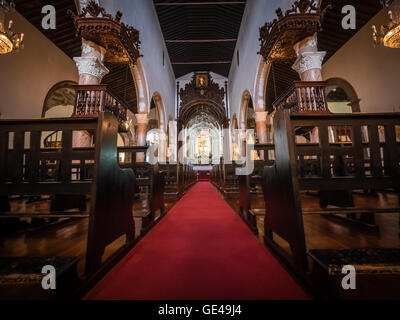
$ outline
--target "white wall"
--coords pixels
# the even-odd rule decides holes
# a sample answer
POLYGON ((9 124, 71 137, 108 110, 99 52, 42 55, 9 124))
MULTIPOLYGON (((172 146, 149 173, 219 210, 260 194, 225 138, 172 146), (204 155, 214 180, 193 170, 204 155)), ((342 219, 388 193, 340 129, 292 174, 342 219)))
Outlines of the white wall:
POLYGON ((148 85, 150 103, 154 92, 158 92, 161 96, 164 106, 167 120, 170 115, 174 116, 175 100, 176 96, 175 93, 176 89, 175 78, 162 33, 154 6, 152 0, 100 0, 100 4, 106 9, 107 13, 114 15, 118 10, 122 12, 123 16, 121 21, 128 25, 132 26, 140 32, 141 47, 140 52, 143 56, 141 59, 148 85), (165 54, 165 68, 162 63, 163 50, 165 54))
POLYGON ((291 7, 294 1, 290 0, 248 0, 245 9, 232 64, 229 75, 229 96, 231 116, 235 113, 239 116, 240 107, 243 91, 248 90, 254 98, 256 74, 258 66, 262 57, 256 53, 260 50, 259 33, 259 28, 263 26, 266 22, 270 22, 277 17, 275 11, 280 7, 284 11, 291 7), (237 63, 237 50, 239 50, 239 67, 237 63))
POLYGON ((0 55, 0 110, 2 119, 21 118, 40 118, 42 114, 43 103, 48 92, 52 86, 61 81, 67 80, 78 81, 78 72, 74 62, 22 16, 16 12, 7 16, 14 21, 13 29, 17 32, 23 32, 25 35, 25 48, 19 52, 4 55, 0 55))
POLYGON ((382 10, 337 52, 323 65, 323 78, 326 80, 330 78, 342 78, 348 81, 354 88, 359 98, 361 99, 360 104, 361 112, 400 112, 400 49, 392 49, 382 46, 374 48, 372 37, 372 25, 376 25, 379 30, 381 24, 387 24, 388 20, 386 11, 382 10))

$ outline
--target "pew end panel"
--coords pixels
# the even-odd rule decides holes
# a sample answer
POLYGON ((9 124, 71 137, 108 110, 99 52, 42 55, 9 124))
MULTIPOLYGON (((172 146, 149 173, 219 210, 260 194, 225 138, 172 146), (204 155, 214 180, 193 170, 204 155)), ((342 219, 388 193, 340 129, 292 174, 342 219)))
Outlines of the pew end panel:
POLYGON ((114 116, 109 113, 105 113, 99 120, 97 132, 95 162, 97 164, 92 189, 92 203, 89 224, 87 249, 86 264, 86 273, 90 274, 99 269, 102 263, 102 258, 105 248, 111 243, 120 237, 126 235, 126 246, 132 246, 134 241, 134 232, 135 228, 132 211, 135 189, 135 176, 132 169, 120 169, 117 156, 117 144, 118 122, 114 116))
POLYGON ((23 218, 42 219, 51 221, 60 219, 60 223, 70 219, 89 219, 84 277, 89 277, 104 267, 111 260, 102 261, 102 254, 106 246, 120 236, 126 234, 127 242, 122 249, 130 248, 133 239, 134 225, 132 215, 132 204, 134 192, 135 178, 132 170, 120 170, 117 161, 117 143, 118 121, 111 113, 99 113, 97 117, 20 120, 0 120, 0 150, 4 156, 0 157, 0 196, 1 202, 0 225, 9 225, 4 222, 23 218), (45 197, 52 200, 48 212, 12 212, 9 201, 10 196, 28 197, 45 197), (93 140, 90 146, 81 147, 75 145, 74 132, 90 133, 93 140), (55 144, 47 145, 43 134, 58 132, 59 139, 55 144), (90 200, 90 212, 82 211, 90 200), (81 211, 69 211, 76 208, 81 211))
POLYGON ((396 133, 400 125, 400 114, 296 114, 287 109, 277 110, 274 118, 275 166, 264 168, 264 194, 266 210, 265 229, 265 242, 276 248, 285 260, 304 274, 308 274, 303 222, 303 214, 337 215, 341 213, 353 221, 358 209, 362 214, 359 223, 371 222, 375 212, 400 213, 400 208, 360 208, 356 206, 353 197, 354 192, 365 191, 374 191, 393 192, 399 197, 400 183, 400 138, 396 133), (300 198, 302 192, 317 192, 320 201, 318 209, 303 208, 300 198), (292 252, 291 256, 285 253, 282 246, 273 241, 274 233, 288 242, 292 252), (311 132, 316 141, 297 141, 306 134, 311 137, 311 132))

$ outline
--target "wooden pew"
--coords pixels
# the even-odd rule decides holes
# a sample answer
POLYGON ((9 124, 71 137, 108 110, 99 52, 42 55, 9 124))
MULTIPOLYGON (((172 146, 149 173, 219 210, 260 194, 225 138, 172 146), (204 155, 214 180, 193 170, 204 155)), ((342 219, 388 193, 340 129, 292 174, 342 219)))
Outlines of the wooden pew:
POLYGON ((254 149, 259 159, 254 160, 254 169, 252 173, 248 175, 238 175, 239 185, 239 214, 255 234, 258 235, 257 220, 257 216, 265 216, 265 208, 256 208, 252 206, 252 198, 259 196, 263 196, 262 189, 262 175, 265 166, 272 166, 274 163, 274 144, 255 144, 254 149))
POLYGON ((386 209, 380 208, 355 208, 347 205, 352 201, 346 196, 355 190, 371 189, 394 192, 399 196, 400 184, 400 143, 395 131, 400 127, 400 114, 296 114, 287 109, 282 109, 277 111, 274 119, 275 165, 271 167, 265 167, 263 175, 264 196, 267 215, 265 221, 265 243, 274 249, 290 264, 298 271, 305 273, 307 268, 306 248, 302 215, 307 214, 322 214, 368 212, 372 213, 379 212, 389 213, 400 212, 399 208, 386 209), (307 210, 301 206, 300 195, 301 191, 318 191, 323 200, 320 208, 316 210, 307 210), (331 128, 344 126, 350 128, 351 136, 351 144, 338 144, 333 142, 329 135, 331 128), (296 144, 295 135, 307 128, 318 127, 319 142, 312 144, 296 144), (313 170, 306 170, 301 161, 306 158, 315 159, 313 170), (275 240, 276 235, 287 242, 291 250, 290 255, 275 240), (342 164, 337 167, 336 163, 345 161, 345 169, 342 164), (338 208, 326 208, 327 204, 334 205, 338 208))
POLYGON ((222 170, 223 162, 222 157, 219 164, 215 164, 212 166, 212 170, 210 174, 212 183, 218 190, 222 192, 223 180, 222 170))
POLYGON ((171 199, 178 200, 195 182, 196 184, 196 174, 194 170, 192 165, 179 163, 179 164, 166 163, 164 164, 159 164, 159 169, 164 173, 165 181, 165 196, 171 199))
POLYGON ((119 147, 118 152, 119 166, 122 168, 130 168, 134 171, 136 179, 136 184, 139 189, 142 189, 146 196, 148 208, 146 209, 134 211, 134 217, 142 219, 142 228, 141 233, 142 235, 149 230, 157 219, 165 214, 164 188, 165 184, 164 172, 161 171, 158 164, 152 165, 147 162, 137 162, 137 153, 146 153, 148 146, 133 146, 131 147, 119 147), (159 216, 157 216, 157 211, 159 211, 159 216))
POLYGON ((164 164, 159 164, 159 168, 164 174, 165 184, 165 188, 164 193, 165 197, 172 199, 177 200, 179 199, 181 195, 181 191, 179 185, 179 167, 177 163, 170 163, 168 162, 164 164))
POLYGON ((236 173, 236 169, 238 165, 234 162, 229 164, 224 162, 223 161, 222 170, 222 178, 223 176, 222 185, 222 189, 224 196, 228 197, 237 197, 239 193, 239 183, 238 176, 236 173))
POLYGON ((182 192, 183 194, 189 190, 197 181, 197 177, 196 173, 193 168, 193 165, 184 164, 182 167, 183 174, 182 175, 183 179, 182 184, 182 192))
POLYGON ((234 161, 231 163, 225 163, 222 157, 219 165, 213 165, 212 174, 212 182, 217 189, 227 197, 234 197, 238 196, 239 192, 239 183, 238 176, 236 173, 236 168, 239 167, 234 161))
MULTIPOLYGON (((98 114, 97 118, 77 118, 55 119, 21 120, 0 120, 0 192, 2 203, 0 218, 2 222, 10 218, 26 217, 73 218, 89 218, 85 267, 85 274, 88 278, 108 267, 111 262, 120 257, 131 248, 134 242, 134 221, 132 217, 132 208, 135 186, 135 175, 131 169, 119 169, 117 158, 117 145, 118 121, 112 114, 107 112, 98 114), (8 199, 11 195, 32 196, 48 195, 66 197, 90 197, 90 212, 48 212, 44 214, 10 212, 8 199), (73 148, 73 131, 86 131, 92 133, 95 138, 93 148, 73 148), (51 132, 62 131, 61 149, 41 148, 42 132, 51 132), (126 238, 125 244, 113 255, 102 263, 102 257, 106 247, 124 234, 126 238), (54 166, 47 166, 50 161, 58 169, 54 171, 54 166), (84 171, 92 170, 92 174, 84 171)), ((75 262, 70 268, 76 268, 75 262)), ((58 292, 64 292, 60 287, 58 292)), ((73 205, 79 207, 80 203, 73 205)))

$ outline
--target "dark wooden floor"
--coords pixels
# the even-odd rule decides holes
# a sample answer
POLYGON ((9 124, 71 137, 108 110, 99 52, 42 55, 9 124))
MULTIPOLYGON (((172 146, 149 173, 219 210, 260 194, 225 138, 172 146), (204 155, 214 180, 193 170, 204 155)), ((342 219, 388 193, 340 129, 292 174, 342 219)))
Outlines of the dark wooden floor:
MULTIPOLYGON (((376 219, 380 231, 335 218, 318 215, 304 216, 304 221, 307 249, 367 248, 388 247, 400 247, 399 226, 399 214, 377 214, 376 219)), ((27 227, 23 228, 17 233, 7 235, 0 244, 0 257, 27 256, 78 256, 80 260, 78 267, 80 273, 83 272, 88 224, 88 219, 81 219, 77 220, 68 220, 43 228, 37 227, 33 228, 27 219, 27 227)), ((396 207, 396 196, 389 194, 379 194, 375 196, 356 195, 355 200, 358 205, 365 207, 377 204, 381 207, 396 207)), ((12 201, 12 211, 30 211, 44 212, 48 210, 49 201, 40 201, 27 205, 25 200, 12 201)), ((304 194, 302 196, 303 205, 310 208, 318 208, 318 200, 315 196, 304 194)), ((108 247, 103 258, 107 257, 117 250, 123 244, 123 239, 119 239, 108 247)), ((261 196, 253 196, 253 208, 261 208, 265 205, 261 196)), ((138 210, 147 206, 146 200, 138 199, 135 203, 134 210, 138 210)), ((258 218, 259 239, 263 242, 263 218, 258 218)), ((237 213, 238 207, 238 199, 226 199, 237 213)), ((136 236, 140 236, 141 224, 140 219, 135 218, 136 230, 136 236)), ((173 205, 175 201, 167 201, 166 206, 168 211, 173 205)))
MULTIPOLYGON (((88 218, 78 219, 65 219, 51 225, 42 223, 41 225, 31 220, 30 218, 22 219, 24 225, 20 225, 19 230, 6 235, 2 241, 0 239, 0 257, 29 257, 52 256, 78 256, 80 259, 78 266, 78 273, 83 274, 85 262, 86 243, 88 227, 88 218)), ((48 212, 50 201, 46 200, 27 204, 26 200, 16 200, 11 202, 12 212, 48 212)), ((104 260, 118 250, 124 244, 124 237, 121 237, 107 247, 103 259, 104 260)), ((147 201, 141 197, 141 199, 137 199, 134 204, 134 210, 141 210, 147 207, 147 201)), ((135 234, 137 238, 140 234, 141 230, 141 218, 134 218, 135 222, 135 234)), ((170 209, 175 202, 167 200, 166 203, 166 212, 170 209)))
MULTIPOLYGON (((376 214, 376 224, 380 227, 378 230, 341 219, 333 217, 318 215, 305 215, 303 218, 306 240, 307 249, 330 249, 353 248, 374 248, 387 247, 400 248, 399 225, 399 214, 387 213, 381 214, 376 214)), ((369 196, 360 194, 356 194, 354 199, 356 206, 363 207, 378 207, 383 208, 398 207, 397 202, 397 197, 393 194, 385 194, 379 193, 375 196, 369 196)), ((310 208, 319 208, 318 197, 304 193, 301 198, 303 207, 310 208)), ((264 208, 264 202, 262 196, 253 196, 252 203, 252 208, 264 208)), ((257 223, 260 241, 263 241, 263 235, 264 231, 263 227, 264 219, 259 217, 257 223)), ((238 211, 238 198, 225 199, 237 213, 238 211)))

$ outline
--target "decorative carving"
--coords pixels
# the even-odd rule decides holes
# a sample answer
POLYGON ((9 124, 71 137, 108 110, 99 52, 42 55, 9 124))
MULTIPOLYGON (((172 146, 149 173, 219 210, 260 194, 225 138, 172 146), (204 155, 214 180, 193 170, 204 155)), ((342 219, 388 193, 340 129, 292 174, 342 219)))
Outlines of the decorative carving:
POLYGON ((122 14, 119 10, 114 18, 105 12, 105 9, 92 0, 84 7, 83 7, 80 14, 76 15, 71 11, 68 12, 72 17, 77 30, 77 34, 81 36, 85 39, 104 47, 107 51, 103 61, 111 63, 135 64, 140 55, 139 51, 140 47, 139 31, 130 26, 128 26, 121 22, 122 14))
POLYGON ((128 108, 126 103, 118 99, 107 87, 107 85, 75 85, 76 97, 73 117, 94 117, 98 116, 98 113, 107 111, 113 113, 118 120, 119 124, 119 130, 125 132, 129 129, 125 126, 130 122, 127 119, 127 110, 128 108))
POLYGON ((224 100, 225 96, 225 92, 224 88, 220 88, 218 84, 213 81, 209 73, 204 73, 200 74, 196 73, 193 77, 192 81, 190 83, 186 84, 184 89, 180 89, 179 95, 181 100, 180 106, 182 108, 191 102, 195 100, 210 100, 223 108, 225 108, 224 100))
POLYGON ((322 11, 316 0, 299 0, 294 3, 291 9, 287 10, 284 15, 281 9, 276 10, 277 18, 271 22, 267 22, 264 26, 260 28, 260 36, 261 48, 259 53, 263 56, 265 60, 276 61, 292 61, 296 59, 296 54, 293 47, 299 41, 312 35, 321 30, 323 18, 327 10, 333 6, 329 5, 322 11))
POLYGON ((321 69, 322 67, 322 63, 326 54, 326 52, 305 52, 299 54, 298 58, 293 66, 293 69, 299 73, 300 75, 305 72, 312 69, 321 69))
POLYGON ((293 112, 298 113, 330 113, 327 104, 325 96, 325 92, 326 82, 308 81, 304 82, 300 81, 295 81, 293 86, 279 98, 273 103, 274 109, 278 110, 281 109, 289 109, 293 112))
POLYGON ((76 64, 78 69, 79 75, 86 74, 92 75, 93 76, 99 79, 99 83, 101 81, 105 75, 109 73, 109 70, 100 62, 99 61, 97 57, 76 57, 74 58, 73 58, 76 64))

